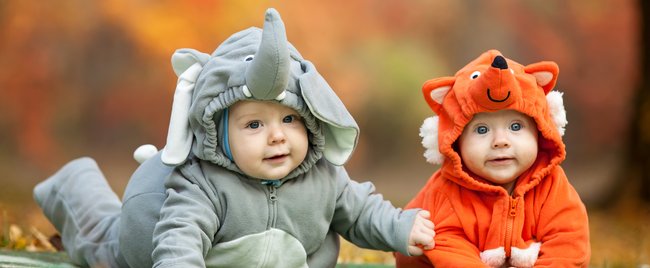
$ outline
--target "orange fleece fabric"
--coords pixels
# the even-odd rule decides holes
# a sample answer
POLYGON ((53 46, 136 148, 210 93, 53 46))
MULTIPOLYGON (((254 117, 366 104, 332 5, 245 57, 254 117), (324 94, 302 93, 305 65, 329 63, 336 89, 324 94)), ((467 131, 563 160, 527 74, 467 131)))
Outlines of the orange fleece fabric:
POLYGON ((524 66, 503 56, 498 50, 489 50, 457 72, 454 77, 445 77, 428 80, 423 87, 424 98, 438 117, 437 138, 439 151, 442 156, 442 166, 405 208, 421 208, 431 211, 436 233, 434 250, 426 251, 422 257, 407 257, 396 253, 397 267, 437 266, 442 267, 500 267, 504 265, 520 267, 584 267, 588 265, 590 257, 589 230, 586 209, 576 191, 570 184, 563 170, 559 165, 565 158, 565 147, 549 109, 546 96, 555 85, 559 71, 557 64, 549 61, 540 62, 524 66), (462 160, 454 145, 466 125, 476 113, 497 111, 504 109, 516 110, 533 118, 537 125, 539 134, 537 158, 533 166, 519 177, 511 195, 502 187, 491 183, 473 174, 463 166, 462 160))

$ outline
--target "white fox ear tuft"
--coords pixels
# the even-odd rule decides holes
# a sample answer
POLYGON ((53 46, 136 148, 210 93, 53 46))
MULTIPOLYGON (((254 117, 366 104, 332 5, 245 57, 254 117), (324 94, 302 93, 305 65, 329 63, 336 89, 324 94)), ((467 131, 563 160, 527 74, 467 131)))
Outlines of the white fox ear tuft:
POLYGON ((429 163, 436 165, 442 164, 444 159, 442 155, 439 150, 438 137, 438 123, 439 119, 438 116, 433 116, 424 120, 424 121, 420 129, 420 137, 422 137, 422 144, 425 149, 424 156, 429 163))
POLYGON ((566 116, 566 112, 563 103, 563 93, 556 91, 552 91, 547 94, 546 98, 548 103, 550 115, 552 119, 555 124, 560 135, 563 136, 565 132, 565 128, 568 123, 566 116))

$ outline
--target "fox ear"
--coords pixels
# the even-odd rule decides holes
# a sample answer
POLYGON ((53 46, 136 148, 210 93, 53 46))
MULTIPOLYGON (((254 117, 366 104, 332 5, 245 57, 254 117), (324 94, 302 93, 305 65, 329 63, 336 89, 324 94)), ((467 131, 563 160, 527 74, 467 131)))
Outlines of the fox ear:
POLYGON ((534 63, 524 67, 524 71, 534 76, 538 85, 543 88, 545 94, 547 94, 552 90, 556 83, 559 72, 559 67, 555 62, 549 61, 544 61, 542 62, 534 63))
POLYGON ((422 88, 423 94, 425 99, 434 112, 438 110, 441 106, 445 97, 455 82, 456 77, 442 77, 429 80, 425 82, 422 88))

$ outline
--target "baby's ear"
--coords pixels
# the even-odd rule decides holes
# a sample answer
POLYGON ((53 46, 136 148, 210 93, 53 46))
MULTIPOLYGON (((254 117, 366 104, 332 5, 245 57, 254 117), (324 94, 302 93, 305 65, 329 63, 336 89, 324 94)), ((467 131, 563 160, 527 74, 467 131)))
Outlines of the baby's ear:
POLYGON ((454 84, 456 79, 455 77, 441 77, 426 81, 422 88, 423 94, 425 99, 434 112, 437 112, 441 107, 444 99, 447 94, 454 84))
POLYGON ((549 61, 545 61, 541 62, 535 63, 523 67, 525 72, 533 75, 536 79, 538 85, 543 88, 545 94, 548 94, 554 87, 556 83, 559 72, 559 67, 555 62, 549 61))

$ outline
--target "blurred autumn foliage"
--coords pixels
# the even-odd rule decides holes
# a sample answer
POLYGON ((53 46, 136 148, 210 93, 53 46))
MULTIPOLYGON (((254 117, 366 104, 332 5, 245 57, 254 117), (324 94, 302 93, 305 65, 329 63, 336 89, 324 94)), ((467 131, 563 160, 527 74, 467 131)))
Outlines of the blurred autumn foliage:
POLYGON ((590 209, 601 206, 615 185, 627 183, 621 177, 632 108, 632 98, 639 81, 639 15, 636 2, 631 0, 527 0, 484 1, 372 0, 288 1, 219 0, 154 1, 146 0, 102 0, 32 1, 0 0, 0 175, 0 208, 8 209, 12 221, 52 232, 31 199, 32 187, 72 158, 88 155, 97 159, 117 193, 121 194, 130 174, 137 166, 130 155, 137 146, 148 142, 163 147, 176 78, 170 66, 170 57, 176 48, 190 47, 208 53, 234 32, 253 26, 261 27, 265 8, 276 7, 284 19, 289 39, 306 58, 312 61, 341 98, 360 125, 362 134, 358 148, 348 167, 352 176, 361 181, 372 180, 383 194, 397 205, 405 205, 436 169, 424 162, 418 132, 421 121, 432 113, 421 99, 420 86, 426 79, 450 75, 487 49, 495 48, 523 64, 546 60, 557 61, 561 70, 557 89, 563 91, 569 123, 565 137, 568 153, 564 166, 570 179, 590 209))

